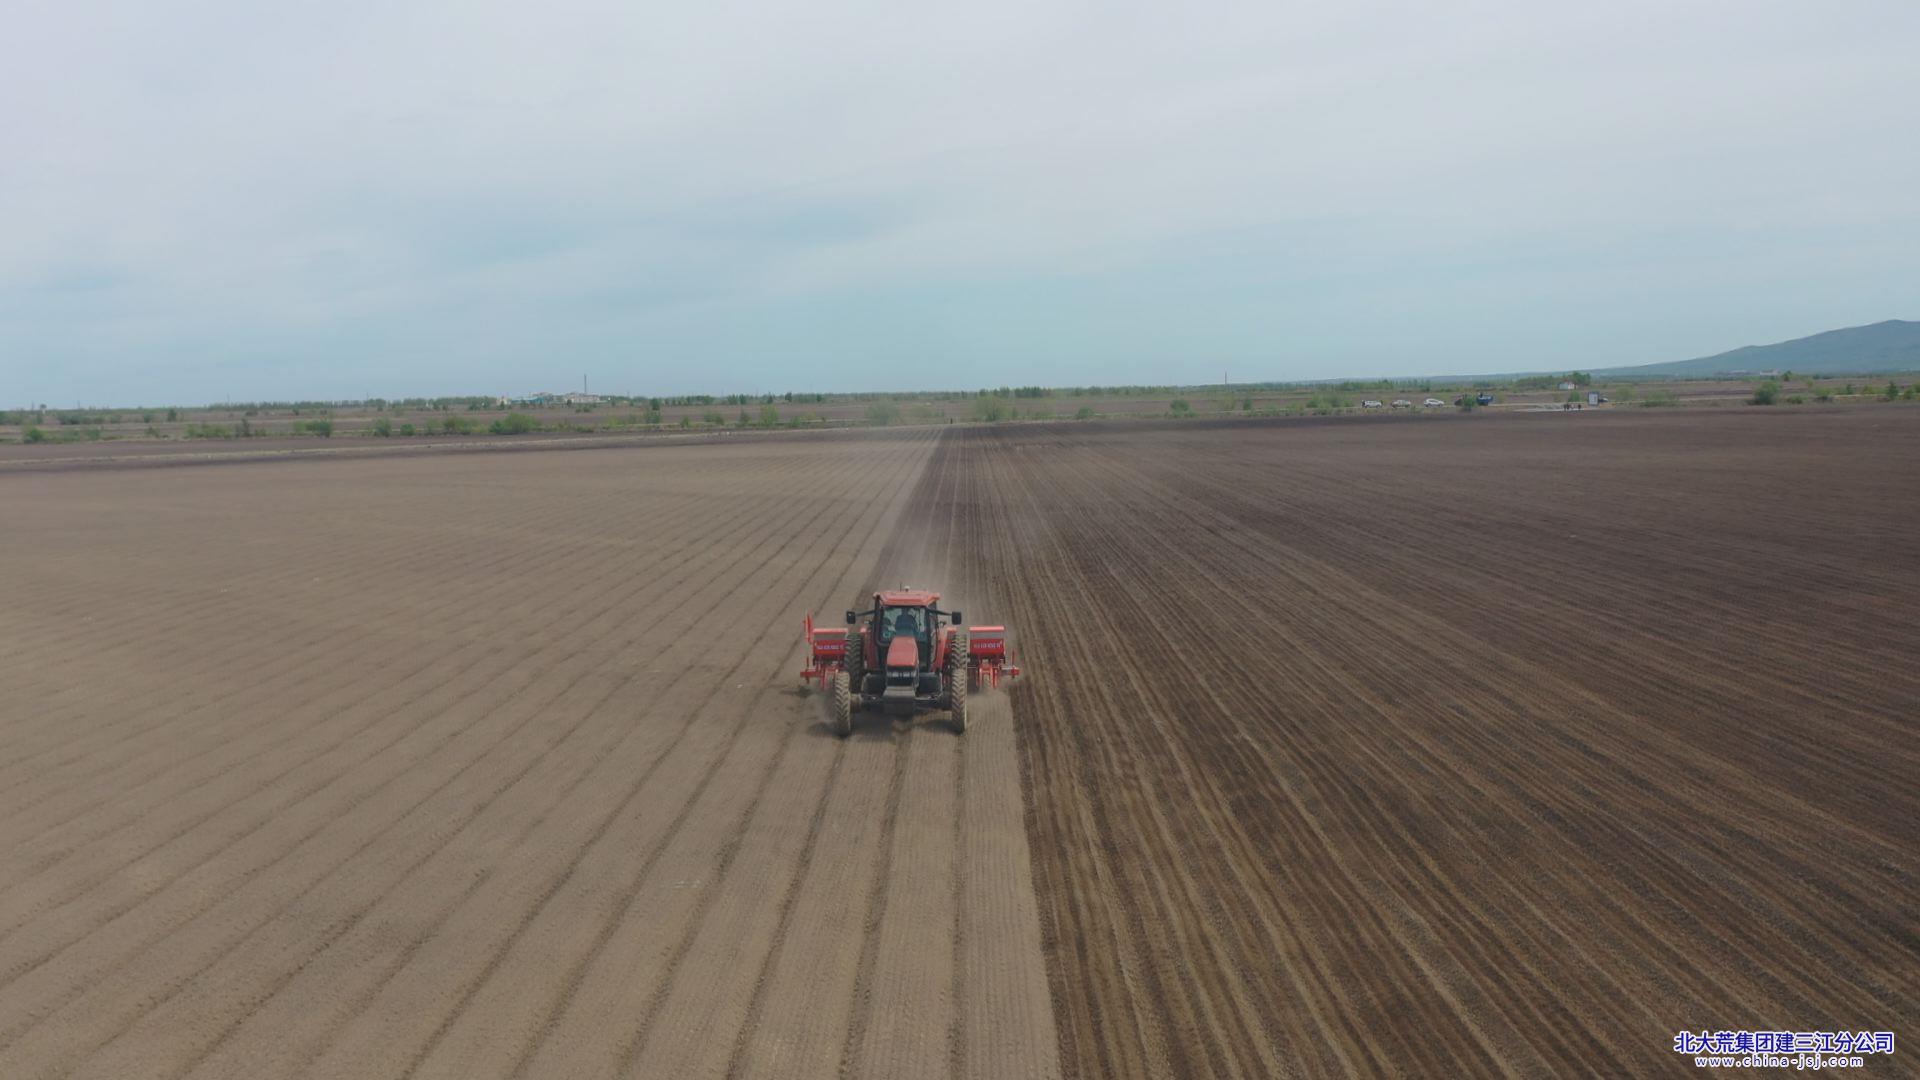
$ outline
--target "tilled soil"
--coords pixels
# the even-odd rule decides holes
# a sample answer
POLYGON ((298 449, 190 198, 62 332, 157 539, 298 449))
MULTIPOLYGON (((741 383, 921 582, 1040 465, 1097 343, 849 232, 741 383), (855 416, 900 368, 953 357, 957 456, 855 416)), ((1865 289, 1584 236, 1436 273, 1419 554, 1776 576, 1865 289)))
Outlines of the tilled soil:
POLYGON ((931 431, 691 447, 23 475, 6 482, 15 517, 1 551, 0 667, 7 687, 0 762, 0 1077, 1051 1075, 1058 1070, 1009 717, 986 700, 964 742, 935 719, 866 718, 853 740, 833 739, 796 686, 802 612, 840 609, 871 587, 936 442, 931 431))
POLYGON ((992 607, 1017 624, 1032 677, 1013 691, 1063 1064, 1078 1076, 1646 1073, 1688 1066, 1670 1051, 1676 1030, 1910 1029, 1920 1010, 1920 880, 1913 861, 1920 835, 1920 540, 1920 412, 1780 415, 1753 410, 1732 415, 1499 417, 1447 423, 1332 422, 1244 427, 977 429, 947 440, 932 468, 966 479, 958 503, 992 607))
POLYGON ((0 1077, 1191 1076, 1641 1073, 1687 1065, 1668 1049, 1678 1029, 1907 1029, 1916 1015, 1920 583, 1915 577, 1920 411, 1881 409, 1057 425, 861 433, 505 454, 426 454, 0 474, 10 515, 0 574, 0 1077), (930 716, 863 715, 848 741, 826 734, 820 700, 795 693, 800 614, 853 607, 876 585, 936 587, 974 623, 1008 621, 1028 676, 1007 696, 979 695, 964 738, 930 716))

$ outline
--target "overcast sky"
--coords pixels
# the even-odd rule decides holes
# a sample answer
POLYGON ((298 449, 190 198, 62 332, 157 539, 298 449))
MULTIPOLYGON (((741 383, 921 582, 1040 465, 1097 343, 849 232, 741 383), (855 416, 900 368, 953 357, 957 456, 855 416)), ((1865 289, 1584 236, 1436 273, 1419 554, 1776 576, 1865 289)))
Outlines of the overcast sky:
POLYGON ((88 404, 531 391, 575 387, 653 393, 1277 379, 1602 366, 1677 359, 1920 312, 1920 10, 1914 0, 1171 4, 985 2, 931 6, 815 0, 800 3, 10 0, 0 35, 0 403, 88 404))

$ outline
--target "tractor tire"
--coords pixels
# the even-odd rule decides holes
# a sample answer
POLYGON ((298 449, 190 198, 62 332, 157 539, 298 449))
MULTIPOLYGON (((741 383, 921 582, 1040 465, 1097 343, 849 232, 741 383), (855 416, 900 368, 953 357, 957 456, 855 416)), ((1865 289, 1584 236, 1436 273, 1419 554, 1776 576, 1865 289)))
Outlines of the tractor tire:
POLYGON ((967 699, 969 687, 968 638, 966 630, 956 630, 950 640, 946 674, 948 703, 953 728, 958 733, 965 733, 967 726, 967 699))
POLYGON ((838 671, 832 677, 832 713, 829 724, 832 733, 843 738, 849 736, 852 731, 853 699, 849 679, 846 671, 838 671))
POLYGON ((864 650, 865 634, 863 629, 856 628, 847 635, 846 648, 843 659, 843 665, 848 675, 852 693, 857 697, 864 693, 865 667, 865 657, 864 650))

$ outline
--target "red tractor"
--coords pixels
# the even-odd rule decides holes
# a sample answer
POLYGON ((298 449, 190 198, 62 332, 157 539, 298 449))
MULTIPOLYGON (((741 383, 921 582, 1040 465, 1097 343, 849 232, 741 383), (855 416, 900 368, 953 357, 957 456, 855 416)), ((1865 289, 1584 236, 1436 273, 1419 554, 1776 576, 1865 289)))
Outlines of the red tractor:
POLYGON ((970 689, 997 688, 1002 680, 1020 675, 1008 648, 1004 626, 962 627, 962 613, 939 610, 937 592, 903 588, 875 593, 869 610, 845 612, 848 629, 817 628, 809 614, 804 621, 809 663, 800 677, 832 695, 831 730, 842 737, 852 733, 852 714, 859 706, 909 700, 921 707, 948 710, 955 729, 964 733, 967 723, 967 696, 970 689))

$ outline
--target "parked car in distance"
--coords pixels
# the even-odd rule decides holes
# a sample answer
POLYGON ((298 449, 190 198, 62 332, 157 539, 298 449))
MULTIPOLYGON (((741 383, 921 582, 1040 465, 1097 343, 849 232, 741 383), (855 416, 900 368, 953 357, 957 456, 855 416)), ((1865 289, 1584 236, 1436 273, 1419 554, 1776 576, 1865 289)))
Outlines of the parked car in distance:
POLYGON ((1407 399, 1395 399, 1391 404, 1394 409, 1412 408, 1412 402, 1407 399))
POLYGON ((1427 408, 1435 408, 1444 406, 1444 402, 1438 398, 1429 397, 1423 402, 1423 406, 1427 408))
POLYGON ((1362 408, 1373 409, 1383 408, 1382 402, 1376 399, 1367 399, 1362 402, 1362 408))

